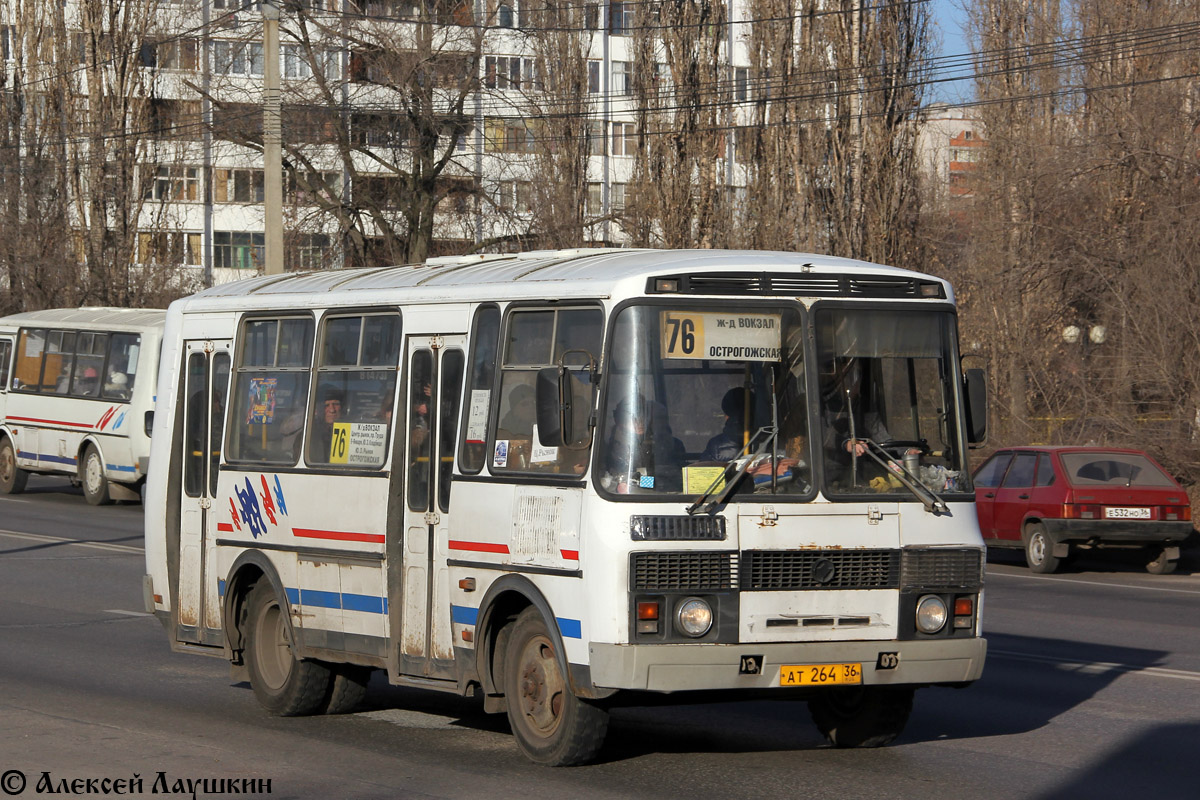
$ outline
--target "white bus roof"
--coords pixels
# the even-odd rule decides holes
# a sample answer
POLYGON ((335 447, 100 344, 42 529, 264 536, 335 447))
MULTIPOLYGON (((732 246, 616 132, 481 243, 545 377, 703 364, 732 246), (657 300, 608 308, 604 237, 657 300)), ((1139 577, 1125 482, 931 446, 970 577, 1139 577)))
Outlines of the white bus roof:
POLYGON ((0 318, 0 325, 23 326, 73 327, 98 330, 115 328, 120 329, 161 328, 165 320, 165 310, 157 309, 134 309, 110 307, 85 307, 81 308, 49 309, 19 313, 0 318))
MULTIPOLYGON (((331 270, 256 277, 216 286, 180 301, 187 309, 201 310, 228 307, 227 299, 244 298, 239 307, 278 304, 283 295, 341 294, 341 301, 326 296, 325 302, 365 302, 362 293, 402 290, 417 300, 431 301, 478 300, 485 286, 487 298, 499 300, 556 297, 606 297, 612 295, 620 283, 629 281, 623 291, 642 292, 649 277, 742 271, 794 276, 790 296, 830 296, 819 287, 831 285, 831 276, 870 276, 897 281, 919 279, 944 285, 944 297, 952 297, 949 286, 941 279, 915 272, 852 259, 802 253, 758 251, 582 248, 567 250, 431 258, 426 264, 377 268, 331 270)), ((758 290, 746 294, 771 294, 758 290)))

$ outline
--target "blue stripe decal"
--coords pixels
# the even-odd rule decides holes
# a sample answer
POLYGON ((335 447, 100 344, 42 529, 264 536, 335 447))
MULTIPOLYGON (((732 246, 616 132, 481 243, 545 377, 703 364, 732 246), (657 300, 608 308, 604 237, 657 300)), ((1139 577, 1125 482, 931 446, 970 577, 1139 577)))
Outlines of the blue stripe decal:
POLYGON ((132 473, 136 471, 135 466, 129 466, 110 464, 106 464, 106 468, 111 471, 128 472, 132 473))
POLYGON ((220 597, 224 597, 226 588, 226 583, 224 579, 218 579, 218 594, 220 597))
POLYGON ((342 595, 342 608, 347 610, 381 614, 384 613, 384 598, 372 596, 346 593, 342 595))
POLYGON ((562 637, 569 638, 582 639, 581 625, 581 621, 572 619, 560 618, 556 618, 562 637))
POLYGON ((342 609, 341 596, 339 593, 307 589, 300 589, 300 604, 306 606, 320 607, 325 608, 338 609, 342 609))
POLYGON ((294 604, 300 604, 300 593, 299 589, 285 588, 285 594, 289 603, 294 604))
POLYGON ((72 465, 77 465, 77 459, 72 457, 62 457, 45 454, 39 454, 26 451, 18 451, 18 457, 26 459, 35 459, 39 461, 72 465))
POLYGON ((477 624, 478 612, 478 608, 451 605, 452 622, 469 625, 473 626, 477 624))

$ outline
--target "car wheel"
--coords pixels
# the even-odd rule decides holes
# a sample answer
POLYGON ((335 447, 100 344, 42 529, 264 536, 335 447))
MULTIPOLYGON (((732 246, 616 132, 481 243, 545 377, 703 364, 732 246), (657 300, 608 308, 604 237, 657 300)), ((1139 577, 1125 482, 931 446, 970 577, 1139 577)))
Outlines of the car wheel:
POLYGON ((105 475, 103 460, 95 446, 88 446, 85 452, 83 460, 82 485, 86 501, 90 504, 95 506, 111 504, 108 481, 105 475))
POLYGON ((840 748, 866 748, 879 747, 889 744, 903 731, 912 710, 914 690, 887 686, 861 686, 830 689, 808 701, 810 713, 815 724, 830 744, 840 748))
POLYGON ((286 607, 280 603, 269 581, 262 579, 252 589, 247 600, 248 609, 245 653, 252 688, 261 705, 273 714, 281 716, 297 716, 313 714, 321 710, 328 703, 332 677, 329 668, 321 662, 297 659, 293 651, 290 627, 286 618, 286 607))
POLYGON ((1169 574, 1175 571, 1178 564, 1178 560, 1171 560, 1167 558, 1167 551, 1163 549, 1151 548, 1146 565, 1146 569, 1149 573, 1158 575, 1169 574))
POLYGON ((517 618, 507 642, 504 681, 508 716, 513 733, 522 752, 534 762, 548 766, 565 766, 583 763, 592 759, 600 751, 607 729, 609 716, 606 710, 579 698, 572 691, 568 676, 562 671, 552 638, 541 615, 535 607, 529 607, 517 618))
POLYGON ((1039 523, 1032 523, 1026 527, 1024 536, 1025 554, 1027 565, 1032 572, 1044 574, 1048 574, 1056 572, 1060 565, 1061 559, 1053 555, 1053 546, 1046 534, 1044 526, 1039 523))
POLYGON ((15 450, 10 439, 3 437, 0 441, 0 494, 18 494, 24 491, 28 478, 29 473, 17 466, 15 450))

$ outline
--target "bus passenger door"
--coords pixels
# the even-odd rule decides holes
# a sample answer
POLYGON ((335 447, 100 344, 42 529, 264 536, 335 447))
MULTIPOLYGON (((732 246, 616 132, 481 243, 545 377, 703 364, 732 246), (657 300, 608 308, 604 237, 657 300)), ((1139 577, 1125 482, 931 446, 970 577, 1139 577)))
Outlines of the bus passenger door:
POLYGON ((403 525, 401 603, 388 602, 390 608, 402 608, 399 634, 401 671, 406 674, 437 678, 453 678, 453 646, 447 564, 451 477, 465 363, 464 335, 408 337, 405 416, 405 509, 403 525))
POLYGON ((183 483, 181 497, 178 615, 178 637, 180 641, 217 645, 221 643, 218 579, 225 577, 209 573, 215 563, 218 510, 215 505, 225 409, 230 373, 231 341, 186 341, 183 366, 184 394, 184 427, 182 441, 183 483))

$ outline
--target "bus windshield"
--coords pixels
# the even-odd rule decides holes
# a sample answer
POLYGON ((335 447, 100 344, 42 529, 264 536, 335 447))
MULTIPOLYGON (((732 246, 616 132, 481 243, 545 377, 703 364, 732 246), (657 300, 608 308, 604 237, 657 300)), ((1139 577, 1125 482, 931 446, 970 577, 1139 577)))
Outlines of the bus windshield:
POLYGON ((965 492, 971 489, 959 424, 954 317, 952 313, 898 309, 825 307, 815 311, 815 320, 822 451, 824 462, 824 491, 827 496, 877 494, 913 495, 896 474, 899 463, 904 466, 903 476, 917 478, 922 486, 934 492, 965 492))
POLYGON ((698 496, 723 490, 724 481, 731 480, 729 495, 759 494, 810 495, 813 489, 808 440, 808 411, 803 344, 802 308, 798 305, 761 306, 697 305, 631 305, 618 313, 610 350, 607 372, 608 388, 600 425, 597 480, 600 490, 612 495, 698 496))

